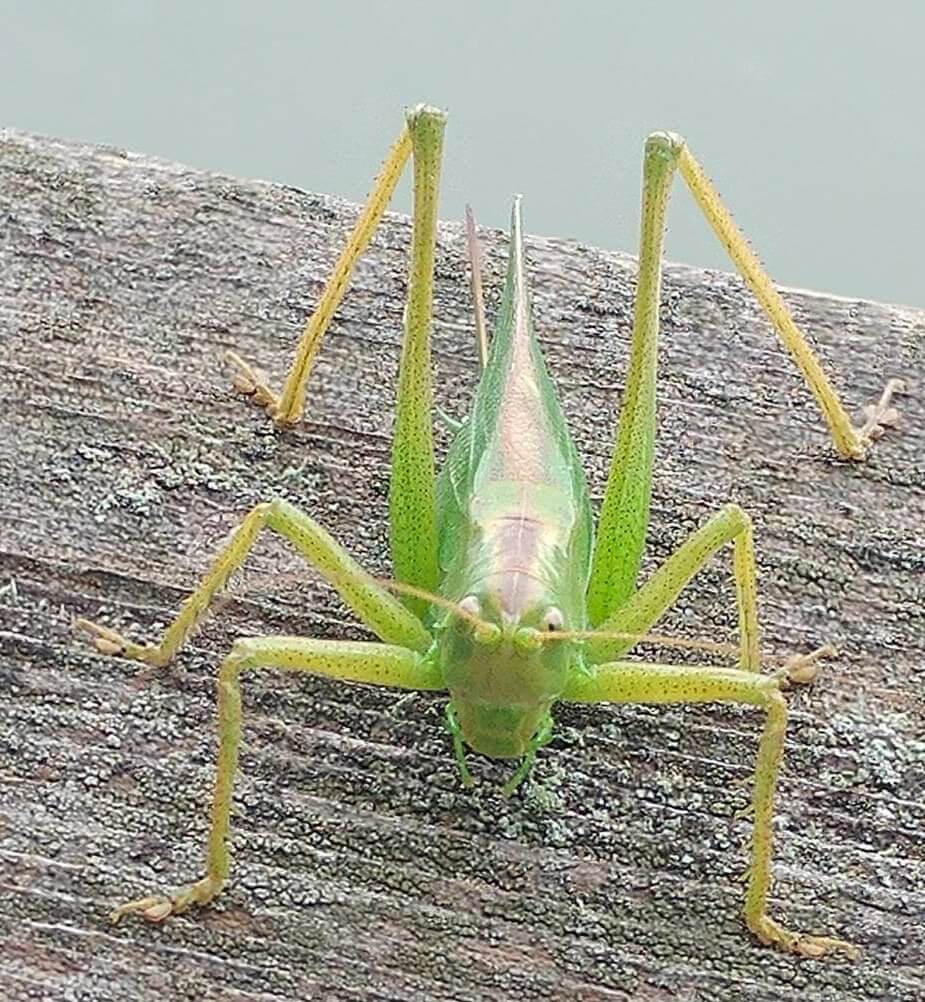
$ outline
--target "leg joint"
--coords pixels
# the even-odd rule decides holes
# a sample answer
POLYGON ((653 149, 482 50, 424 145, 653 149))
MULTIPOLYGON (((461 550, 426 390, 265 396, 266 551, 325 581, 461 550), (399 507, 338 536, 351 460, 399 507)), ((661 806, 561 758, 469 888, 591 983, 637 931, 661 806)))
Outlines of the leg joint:
POLYGON ((753 528, 753 522, 748 512, 736 503, 730 503, 721 510, 721 515, 729 519, 737 533, 749 530, 753 528))
MULTIPOLYGON (((258 505, 257 509, 261 510, 263 515, 263 523, 275 531, 280 532, 280 526, 288 520, 294 513, 296 517, 302 516, 302 512, 289 502, 282 498, 277 497, 268 502, 258 505)), ((282 535, 288 535, 284 531, 282 535)))
POLYGON ((648 136, 645 143, 645 157, 658 157, 673 164, 676 164, 686 144, 682 136, 676 133, 668 131, 655 131, 648 136))
POLYGON ((781 678, 777 675, 762 675, 756 681, 758 690, 762 695, 762 704, 770 715, 786 718, 787 704, 782 691, 781 678))
POLYGON ((256 656, 252 645, 247 638, 237 640, 230 651, 221 664, 219 671, 219 683, 236 681, 242 670, 256 666, 256 656))

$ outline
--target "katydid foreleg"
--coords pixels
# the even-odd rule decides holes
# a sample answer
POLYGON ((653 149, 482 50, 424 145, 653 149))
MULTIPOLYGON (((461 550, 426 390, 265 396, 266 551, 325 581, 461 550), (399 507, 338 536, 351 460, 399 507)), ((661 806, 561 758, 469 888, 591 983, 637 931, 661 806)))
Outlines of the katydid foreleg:
POLYGON ((782 759, 787 717, 786 703, 781 692, 782 678, 743 670, 632 662, 611 662, 590 668, 587 673, 574 673, 562 696, 564 700, 587 703, 602 702, 650 704, 722 702, 754 705, 763 708, 767 714, 756 763, 752 804, 754 818, 747 892, 744 913, 748 926, 761 942, 806 956, 817 957, 839 949, 855 957, 859 951, 851 944, 836 938, 798 933, 786 928, 768 915, 768 897, 771 881, 774 797, 782 759))
POLYGON ((341 680, 417 690, 435 690, 443 687, 441 674, 432 660, 419 653, 396 645, 286 637, 259 637, 238 640, 223 662, 218 674, 218 718, 219 749, 206 858, 206 877, 165 894, 150 895, 119 906, 110 915, 115 923, 125 914, 138 913, 154 923, 194 906, 207 904, 220 893, 229 875, 230 863, 228 844, 233 785, 238 763, 242 716, 239 676, 244 669, 271 668, 308 673, 341 680))

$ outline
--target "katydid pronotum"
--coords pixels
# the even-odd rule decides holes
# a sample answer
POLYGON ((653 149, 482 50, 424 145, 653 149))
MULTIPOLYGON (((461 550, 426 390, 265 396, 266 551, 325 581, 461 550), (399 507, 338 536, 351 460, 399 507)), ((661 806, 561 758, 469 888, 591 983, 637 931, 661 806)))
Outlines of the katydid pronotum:
POLYGON ((842 939, 790 931, 768 914, 774 798, 786 730, 786 684, 812 678, 814 654, 795 659, 777 674, 761 673, 753 528, 747 514, 733 503, 709 519, 638 589, 636 584, 648 523, 652 475, 661 261, 669 188, 678 171, 807 380, 842 457, 862 461, 872 440, 896 417, 889 398, 901 385, 892 379, 862 427, 854 427, 809 345, 687 146, 677 134, 654 133, 645 144, 638 286, 629 367, 610 471, 595 534, 585 477, 543 360, 531 318, 519 200, 514 203, 505 288, 490 345, 480 326, 481 377, 470 416, 456 429, 443 471, 435 474, 430 340, 439 179, 445 117, 438 110, 423 106, 412 109, 305 330, 281 396, 274 394, 253 369, 233 354, 238 389, 251 394, 281 427, 301 420, 310 370, 327 327, 347 288, 352 268, 378 226, 409 156, 414 156, 414 212, 409 285, 399 377, 389 500, 393 583, 369 576, 316 521, 280 498, 253 507, 158 644, 136 644, 105 627, 83 621, 101 650, 163 667, 174 657, 265 527, 284 536, 333 587, 380 643, 271 636, 238 639, 218 672, 219 750, 205 877, 179 889, 122 904, 111 917, 137 913, 154 922, 216 898, 228 880, 230 812, 241 730, 240 675, 252 669, 273 668, 413 690, 448 690, 447 721, 463 783, 471 784, 465 748, 497 758, 522 760, 504 792, 513 792, 552 733, 552 708, 557 701, 633 703, 723 702, 755 705, 766 713, 752 790, 754 823, 744 917, 758 940, 801 955, 857 951, 842 939), (635 640, 652 628, 707 560, 731 542, 740 635, 737 669, 624 660, 635 640))

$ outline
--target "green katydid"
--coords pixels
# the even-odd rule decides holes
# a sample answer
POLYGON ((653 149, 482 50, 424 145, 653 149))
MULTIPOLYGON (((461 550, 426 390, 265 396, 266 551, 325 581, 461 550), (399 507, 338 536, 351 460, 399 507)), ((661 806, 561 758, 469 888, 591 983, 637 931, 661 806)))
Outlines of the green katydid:
POLYGON ((630 364, 613 457, 596 534, 584 474, 539 348, 530 311, 519 200, 515 200, 505 289, 489 347, 481 334, 482 373, 471 414, 457 429, 440 476, 435 473, 430 343, 439 177, 445 117, 425 105, 412 110, 303 334, 289 377, 278 398, 238 356, 238 388, 253 395, 281 426, 300 420, 312 363, 358 258, 375 231, 409 156, 414 155, 414 213, 410 277, 400 369, 390 488, 390 543, 396 583, 374 579, 314 520, 280 498, 254 507, 158 644, 135 644, 103 626, 81 622, 96 634, 98 649, 160 666, 170 662, 265 527, 287 538, 337 591, 379 643, 274 636, 238 639, 218 674, 219 750, 205 877, 183 888, 123 904, 112 919, 136 912, 153 921, 214 900, 228 880, 231 799, 241 731, 240 675, 254 668, 275 668, 406 689, 448 691, 447 718, 463 783, 471 782, 464 749, 521 762, 505 790, 510 794, 529 772, 538 750, 550 739, 555 702, 728 702, 755 705, 767 714, 758 752, 753 795, 754 830, 744 916, 759 941, 808 957, 857 949, 841 939, 791 932, 768 915, 775 788, 782 755, 787 711, 782 692, 789 681, 807 681, 814 673, 810 654, 776 674, 761 674, 753 529, 745 511, 731 504, 706 522, 638 590, 636 584, 648 523, 655 424, 656 359, 662 250, 669 191, 675 171, 680 172, 708 220, 765 309, 814 394, 842 457, 861 460, 874 437, 896 417, 889 399, 900 383, 892 380, 862 428, 854 427, 810 347, 681 137, 655 132, 645 145, 639 272, 630 364), (739 626, 737 669, 623 660, 635 641, 651 629, 701 567, 725 544, 732 543, 739 626))

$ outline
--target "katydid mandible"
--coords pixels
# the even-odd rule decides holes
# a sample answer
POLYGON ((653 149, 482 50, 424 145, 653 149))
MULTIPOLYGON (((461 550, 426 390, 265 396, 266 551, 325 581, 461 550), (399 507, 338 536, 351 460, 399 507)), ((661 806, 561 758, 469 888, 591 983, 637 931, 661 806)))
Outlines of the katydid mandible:
POLYGON ((470 784, 465 750, 520 762, 504 792, 515 790, 552 734, 552 709, 557 701, 632 703, 724 702, 754 705, 765 712, 753 788, 754 824, 744 917, 759 941, 808 957, 857 949, 839 938, 790 931, 768 914, 774 798, 786 730, 786 683, 813 675, 812 655, 792 663, 799 671, 762 674, 752 525, 745 511, 731 503, 707 521, 638 589, 636 583, 648 524, 655 426, 656 359, 662 250, 669 189, 678 171, 806 378, 842 457, 861 461, 874 438, 896 417, 889 398, 901 385, 893 379, 861 428, 853 425, 813 352, 684 141, 674 133, 653 133, 645 143, 639 271, 629 369, 613 455, 596 534, 584 474, 540 350, 531 316, 519 199, 514 202, 505 286, 490 345, 480 336, 482 371, 471 414, 457 429, 440 476, 435 473, 430 343, 439 179, 445 116, 424 105, 410 111, 308 325, 282 393, 278 396, 236 355, 237 386, 267 408, 279 426, 300 420, 311 366, 360 254, 371 239, 409 157, 413 154, 414 212, 409 285, 399 379, 390 486, 390 541, 396 588, 367 574, 318 522, 280 498, 256 505, 157 644, 135 644, 108 628, 84 622, 101 650, 163 667, 173 658, 265 527, 284 536, 333 587, 380 643, 269 636, 238 639, 218 672, 219 753, 205 876, 192 884, 120 905, 112 920, 134 912, 154 922, 215 899, 228 881, 230 812, 241 730, 240 675, 253 669, 274 668, 413 690, 448 690, 447 720, 462 781, 470 784), (740 631, 737 669, 624 660, 634 640, 653 626, 712 555, 730 542, 740 631))

